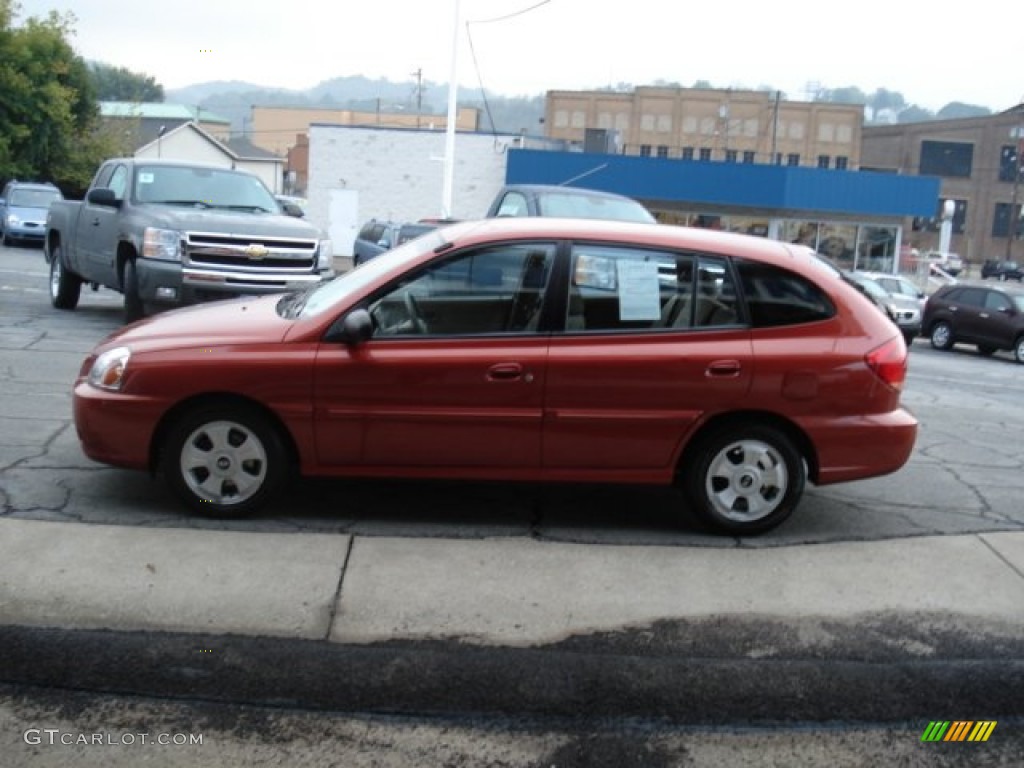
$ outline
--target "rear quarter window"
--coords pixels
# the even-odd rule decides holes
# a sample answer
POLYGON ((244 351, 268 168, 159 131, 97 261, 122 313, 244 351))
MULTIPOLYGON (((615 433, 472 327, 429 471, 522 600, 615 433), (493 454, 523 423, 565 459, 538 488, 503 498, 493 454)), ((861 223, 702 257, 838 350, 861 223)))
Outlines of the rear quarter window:
POLYGON ((782 268, 757 262, 738 260, 735 263, 747 305, 752 327, 772 327, 817 322, 833 317, 836 311, 835 306, 822 289, 806 278, 782 268))

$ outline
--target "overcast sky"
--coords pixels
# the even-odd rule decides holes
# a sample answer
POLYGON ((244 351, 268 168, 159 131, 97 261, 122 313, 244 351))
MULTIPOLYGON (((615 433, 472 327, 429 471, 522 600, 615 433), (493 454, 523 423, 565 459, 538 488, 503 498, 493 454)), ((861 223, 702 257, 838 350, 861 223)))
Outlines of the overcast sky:
MULTIPOLYGON (((1024 78, 1015 6, 1005 0, 975 0, 965 3, 866 0, 843 4, 790 0, 741 0, 689 2, 682 0, 460 0, 457 82, 470 88, 479 85, 467 38, 468 27, 485 88, 504 95, 536 95, 552 89, 589 89, 617 83, 648 84, 659 79, 690 85, 702 79, 719 88, 779 88, 791 99, 803 99, 811 82, 826 88, 856 86, 869 93, 880 87, 902 93, 907 101, 935 111, 953 100, 1001 111, 1024 101, 1024 78)), ((70 10, 76 18, 74 44, 82 56, 152 76, 167 89, 214 80, 243 80, 262 85, 303 89, 337 76, 362 75, 407 82, 420 68, 426 81, 448 82, 451 68, 456 0, 19 0, 23 17, 70 10)))

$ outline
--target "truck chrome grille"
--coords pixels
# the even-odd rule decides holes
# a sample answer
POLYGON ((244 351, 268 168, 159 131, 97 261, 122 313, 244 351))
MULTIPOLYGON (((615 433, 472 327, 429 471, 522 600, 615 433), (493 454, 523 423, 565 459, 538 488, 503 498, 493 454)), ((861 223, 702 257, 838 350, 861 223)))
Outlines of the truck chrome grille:
POLYGON ((240 272, 279 273, 283 275, 315 272, 317 241, 311 239, 225 235, 213 233, 189 232, 184 235, 183 248, 184 264, 200 268, 228 268, 240 272))

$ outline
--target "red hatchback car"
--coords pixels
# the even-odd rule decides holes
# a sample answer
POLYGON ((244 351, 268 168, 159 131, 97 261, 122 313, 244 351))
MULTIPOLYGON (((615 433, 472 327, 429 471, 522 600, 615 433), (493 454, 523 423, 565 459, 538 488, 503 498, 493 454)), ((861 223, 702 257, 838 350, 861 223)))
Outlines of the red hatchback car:
POLYGON ((918 423, 899 403, 908 353, 898 329, 836 271, 805 248, 765 239, 670 226, 558 219, 501 219, 461 223, 433 231, 309 292, 226 301, 168 312, 123 328, 101 343, 84 363, 74 389, 75 422, 86 455, 111 465, 163 471, 172 489, 200 514, 243 515, 265 503, 296 470, 303 475, 678 484, 688 507, 721 532, 751 534, 770 529, 791 515, 808 480, 823 485, 891 473, 906 464, 914 444, 918 423))

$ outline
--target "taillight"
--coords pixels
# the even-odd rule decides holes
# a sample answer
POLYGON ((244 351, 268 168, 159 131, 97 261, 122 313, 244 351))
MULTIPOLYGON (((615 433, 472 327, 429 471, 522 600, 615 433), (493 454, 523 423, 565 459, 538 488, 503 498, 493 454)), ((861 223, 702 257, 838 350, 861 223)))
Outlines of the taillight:
POLYGON ((908 357, 906 345, 900 336, 896 336, 889 341, 865 354, 865 360, 870 369, 885 383, 897 391, 901 390, 906 377, 908 357))

